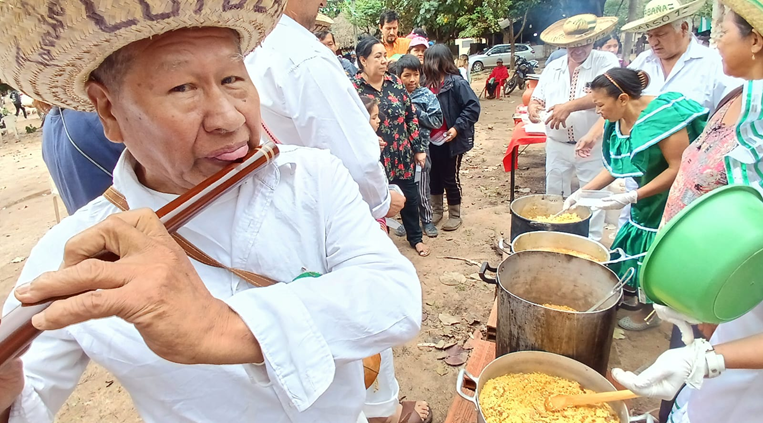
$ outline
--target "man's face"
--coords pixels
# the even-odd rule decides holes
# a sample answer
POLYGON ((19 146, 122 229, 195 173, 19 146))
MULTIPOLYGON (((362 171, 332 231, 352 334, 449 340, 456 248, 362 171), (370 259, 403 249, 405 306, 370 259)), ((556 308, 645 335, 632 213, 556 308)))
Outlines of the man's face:
POLYGON ((501 60, 497 61, 496 65, 498 66, 496 67, 503 67, 504 65, 503 61, 499 61, 501 60))
POLYGON ((570 59, 574 62, 578 64, 582 64, 590 55, 593 49, 593 44, 587 44, 589 45, 578 47, 574 47, 568 48, 568 55, 570 59))
POLYGON ((93 82, 88 84, 87 91, 103 122, 107 137, 114 142, 123 142, 139 163, 136 173, 143 184, 158 191, 179 194, 189 189, 258 146, 260 137, 260 118, 259 97, 244 65, 236 34, 230 29, 205 28, 179 30, 134 43, 128 47, 133 56, 119 87, 107 87, 93 82))
POLYGON ((682 54, 685 50, 684 35, 684 27, 680 30, 676 31, 671 23, 646 32, 647 40, 653 51, 656 56, 661 59, 670 59, 682 54))
POLYGON ((427 47, 423 46, 419 45, 421 46, 416 46, 411 49, 410 53, 418 58, 423 65, 424 62, 424 55, 427 48, 427 47))
POLYGON ((413 92, 415 90, 419 87, 420 79, 420 72, 416 70, 408 69, 404 69, 400 76, 401 80, 409 93, 413 92))
POLYGON ((382 34, 382 38, 385 43, 390 44, 394 43, 398 37, 398 33, 399 21, 394 21, 392 22, 387 22, 383 25, 380 28, 382 34))
POLYGON ((326 46, 335 54, 337 53, 337 47, 334 41, 333 35, 329 33, 322 41, 321 39, 321 43, 326 46))

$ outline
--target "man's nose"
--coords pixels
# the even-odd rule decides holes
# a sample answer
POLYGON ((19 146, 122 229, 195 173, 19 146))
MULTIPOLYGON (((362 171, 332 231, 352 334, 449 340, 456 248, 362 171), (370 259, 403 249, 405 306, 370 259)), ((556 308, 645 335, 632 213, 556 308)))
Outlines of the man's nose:
POLYGON ((246 120, 244 116, 237 108, 233 98, 224 93, 223 91, 218 89, 208 96, 207 103, 207 112, 203 122, 204 129, 208 132, 213 133, 223 133, 232 132, 237 130, 244 125, 246 120))

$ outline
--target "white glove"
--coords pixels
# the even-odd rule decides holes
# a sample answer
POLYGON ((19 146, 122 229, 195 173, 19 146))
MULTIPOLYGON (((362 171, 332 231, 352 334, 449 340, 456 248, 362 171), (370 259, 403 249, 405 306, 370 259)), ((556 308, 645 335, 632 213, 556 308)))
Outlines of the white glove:
POLYGON ((642 396, 658 398, 665 400, 669 400, 675 397, 684 384, 696 389, 700 389, 706 376, 715 377, 725 370, 725 364, 722 357, 714 352, 710 343, 702 339, 698 339, 689 346, 681 348, 668 350, 658 357, 654 364, 645 370, 639 375, 617 368, 612 370, 612 375, 621 385, 642 396))
POLYGON ((681 333, 683 342, 686 346, 691 345, 694 340, 694 332, 691 326, 692 325, 703 323, 684 315, 668 307, 656 304, 654 304, 654 309, 656 313, 662 320, 670 322, 677 326, 681 333))
POLYGON ((569 210, 570 208, 574 207, 576 203, 580 200, 580 198, 582 195, 582 189, 578 189, 565 200, 563 207, 563 211, 569 210))
POLYGON ((614 194, 601 200, 601 204, 595 208, 603 210, 618 210, 622 209, 628 205, 637 203, 638 197, 637 191, 630 191, 620 194, 614 194))

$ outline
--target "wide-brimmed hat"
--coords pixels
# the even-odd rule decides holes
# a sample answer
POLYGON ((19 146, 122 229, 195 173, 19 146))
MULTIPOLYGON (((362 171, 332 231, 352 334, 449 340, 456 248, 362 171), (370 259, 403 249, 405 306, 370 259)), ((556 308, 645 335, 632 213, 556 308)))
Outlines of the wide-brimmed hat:
POLYGON ((729 8, 740 16, 759 32, 763 33, 763 5, 760 1, 750 0, 721 0, 722 3, 729 7, 729 8))
POLYGON ((702 7, 706 0, 697 0, 693 1, 685 0, 652 0, 645 5, 644 17, 638 20, 628 23, 622 27, 622 31, 629 32, 645 32, 671 23, 691 16, 698 12, 702 7))
POLYGON ((581 14, 569 18, 563 19, 553 24, 544 31, 541 35, 541 40, 548 44, 563 47, 576 47, 588 45, 603 38, 613 30, 618 22, 618 18, 614 17, 598 17, 592 14, 581 14))
POLYGON ((324 30, 322 29, 329 30, 334 23, 333 19, 321 13, 318 13, 315 23, 315 30, 324 30))
POLYGON ((60 0, 55 2, 14 0, 5 0, 0 3, 0 80, 41 101, 66 108, 85 111, 94 110, 83 88, 92 73, 109 55, 130 43, 178 29, 196 27, 218 27, 234 29, 239 34, 242 53, 250 53, 274 27, 286 4, 286 0, 242 0, 234 2, 187 0, 122 1, 104 0, 60 0))

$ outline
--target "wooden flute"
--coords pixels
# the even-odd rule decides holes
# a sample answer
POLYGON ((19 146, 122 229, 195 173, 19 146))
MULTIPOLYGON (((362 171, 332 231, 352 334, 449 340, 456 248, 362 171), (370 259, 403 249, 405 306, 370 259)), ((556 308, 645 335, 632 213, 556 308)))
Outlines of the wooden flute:
MULTIPOLYGON (((173 233, 202 211, 208 205, 225 193, 236 187, 250 175, 274 160, 279 155, 279 149, 275 142, 269 141, 249 152, 240 162, 230 164, 215 174, 158 210, 156 214, 169 232, 173 233)), ((0 367, 9 360, 18 356, 41 332, 33 326, 31 320, 33 316, 45 309, 52 303, 50 301, 43 304, 31 305, 22 305, 12 310, 0 320, 0 367)), ((108 261, 115 261, 120 258, 109 252, 101 253, 97 258, 108 261)))

